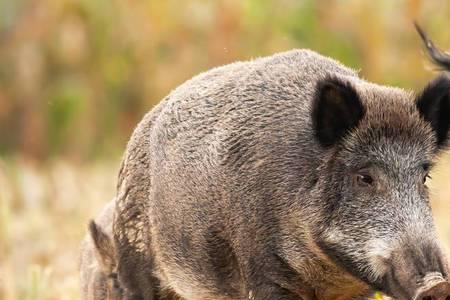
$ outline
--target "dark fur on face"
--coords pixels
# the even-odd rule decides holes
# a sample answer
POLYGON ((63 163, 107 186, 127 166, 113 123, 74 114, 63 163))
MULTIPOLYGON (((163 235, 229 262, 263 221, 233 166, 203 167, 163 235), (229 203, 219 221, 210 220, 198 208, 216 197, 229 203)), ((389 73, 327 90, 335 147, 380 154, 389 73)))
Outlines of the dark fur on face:
MULTIPOLYGON (((427 190, 424 184, 436 152, 447 144, 449 129, 450 81, 445 75, 441 75, 430 83, 413 101, 393 91, 386 93, 374 86, 369 90, 358 91, 364 96, 356 107, 362 107, 366 113, 362 116, 357 110, 352 117, 345 108, 349 101, 339 101, 341 108, 320 104, 325 102, 317 99, 315 109, 329 110, 335 113, 329 117, 332 121, 341 120, 340 124, 345 126, 347 119, 359 125, 348 130, 346 135, 336 135, 334 149, 329 159, 325 161, 322 177, 318 184, 324 186, 321 193, 326 203, 320 221, 315 233, 317 244, 329 258, 339 264, 349 272, 376 289, 407 299, 415 293, 414 283, 427 273, 437 272, 447 277, 447 268, 442 258, 442 253, 435 241, 435 237, 419 246, 413 244, 414 238, 434 232, 427 190), (389 243, 402 245, 407 254, 389 243), (374 244, 372 249, 366 245, 372 240, 374 244), (393 253, 398 253, 396 260, 393 253)), ((355 89, 344 82, 339 85, 338 91, 345 85, 350 91, 355 89)), ((339 93, 354 99, 361 99, 351 95, 358 92, 339 93)), ((320 116, 313 111, 313 117, 327 117, 326 112, 320 116)), ((317 88, 319 92, 325 84, 319 83, 317 88)), ((326 124, 329 120, 320 120, 326 124)), ((318 122, 313 119, 313 125, 318 122)))

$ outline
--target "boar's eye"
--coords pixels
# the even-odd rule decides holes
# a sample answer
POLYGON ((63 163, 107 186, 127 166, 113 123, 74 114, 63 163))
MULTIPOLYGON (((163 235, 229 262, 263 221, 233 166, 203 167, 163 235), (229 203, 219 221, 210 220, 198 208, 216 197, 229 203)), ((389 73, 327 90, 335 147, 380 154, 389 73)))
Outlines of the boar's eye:
POLYGON ((358 173, 360 174, 355 174, 355 180, 357 185, 363 187, 368 187, 373 185, 374 181, 373 177, 368 174, 362 173, 358 173))
POLYGON ((423 184, 425 184, 427 180, 427 178, 431 179, 431 176, 428 174, 426 174, 423 178, 423 184))
POLYGON ((431 179, 431 175, 430 177, 429 172, 431 168, 431 163, 426 163, 422 164, 423 171, 425 172, 425 173, 423 177, 422 182, 424 184, 425 184, 427 180, 427 178, 431 179))

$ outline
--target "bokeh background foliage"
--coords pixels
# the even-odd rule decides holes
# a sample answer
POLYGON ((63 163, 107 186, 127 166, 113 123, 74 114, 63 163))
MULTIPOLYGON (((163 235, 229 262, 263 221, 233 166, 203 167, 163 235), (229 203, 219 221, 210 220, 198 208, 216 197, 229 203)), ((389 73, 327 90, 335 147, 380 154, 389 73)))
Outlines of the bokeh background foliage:
POLYGON ((320 1, 304 0, 185 1, 53 0, 2 0, 0 6, 0 154, 9 156, 18 154, 41 160, 61 155, 82 160, 120 153, 132 129, 143 114, 173 88, 193 75, 208 68, 240 59, 247 59, 289 49, 307 47, 336 58, 361 71, 364 76, 377 82, 412 87, 422 84, 431 74, 425 71, 418 38, 411 24, 413 19, 420 19, 439 44, 449 45, 448 23, 450 7, 447 1, 320 1))
MULTIPOLYGON (((360 71, 367 80, 418 90, 436 73, 423 56, 422 46, 412 26, 412 19, 419 20, 438 44, 450 49, 450 2, 445 0, 360 1, 356 0, 182 0, 1 0, 0 5, 0 299, 78 299, 77 258, 79 243, 85 231, 86 223, 114 194, 114 188, 120 157, 133 128, 144 114, 173 88, 194 75, 211 67, 239 60, 245 60, 294 48, 310 48, 337 59, 360 71)), ((445 243, 450 246, 450 221, 446 219, 450 208, 450 159, 445 155, 430 184, 433 191, 433 205, 440 233, 445 243)))

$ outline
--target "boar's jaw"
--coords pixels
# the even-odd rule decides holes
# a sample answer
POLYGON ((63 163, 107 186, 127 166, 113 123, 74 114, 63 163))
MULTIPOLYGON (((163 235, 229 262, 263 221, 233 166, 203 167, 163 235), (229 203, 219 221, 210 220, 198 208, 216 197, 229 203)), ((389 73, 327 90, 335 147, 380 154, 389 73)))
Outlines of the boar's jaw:
POLYGON ((382 285, 382 281, 374 281, 371 275, 360 270, 366 269, 363 265, 362 261, 358 262, 350 256, 342 251, 340 245, 332 243, 327 242, 322 239, 317 239, 316 242, 317 245, 321 250, 328 258, 332 262, 343 269, 358 280, 359 280, 376 290, 381 290, 382 285))
POLYGON ((342 268, 357 279, 363 282, 375 290, 380 291, 399 300, 450 300, 450 283, 448 280, 448 269, 446 260, 440 248, 437 244, 430 242, 423 245, 403 245, 399 251, 393 251, 389 257, 378 257, 377 259, 379 264, 384 264, 383 268, 379 266, 380 270, 376 274, 372 262, 359 259, 345 253, 342 249, 342 245, 318 238, 315 243, 331 261, 342 268), (383 274, 378 273, 383 269, 383 274))

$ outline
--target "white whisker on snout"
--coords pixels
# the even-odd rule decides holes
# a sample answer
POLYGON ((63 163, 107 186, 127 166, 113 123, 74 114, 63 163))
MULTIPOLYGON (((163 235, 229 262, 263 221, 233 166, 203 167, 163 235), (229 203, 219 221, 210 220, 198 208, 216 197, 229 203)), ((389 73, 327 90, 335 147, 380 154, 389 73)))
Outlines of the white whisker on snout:
POLYGON ((368 242, 366 248, 365 252, 368 260, 371 267, 369 271, 372 280, 376 280, 385 274, 388 269, 388 265, 387 263, 391 256, 394 247, 394 243, 388 239, 376 239, 368 242))

